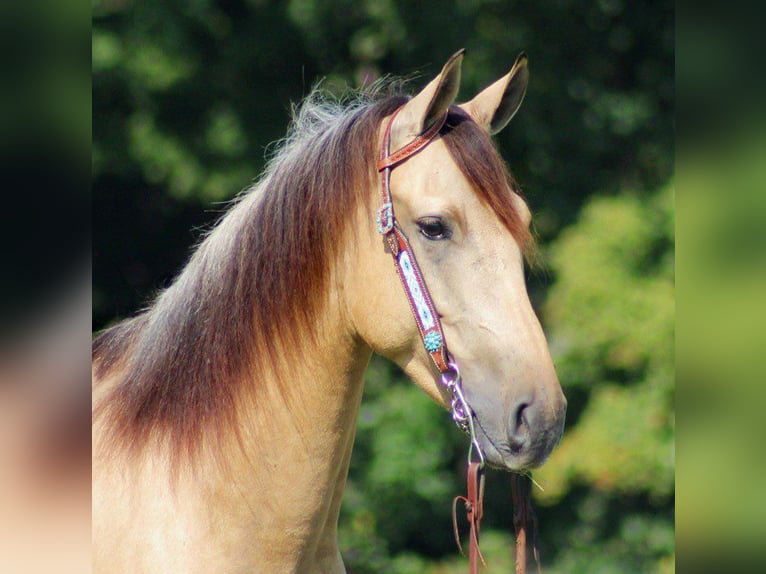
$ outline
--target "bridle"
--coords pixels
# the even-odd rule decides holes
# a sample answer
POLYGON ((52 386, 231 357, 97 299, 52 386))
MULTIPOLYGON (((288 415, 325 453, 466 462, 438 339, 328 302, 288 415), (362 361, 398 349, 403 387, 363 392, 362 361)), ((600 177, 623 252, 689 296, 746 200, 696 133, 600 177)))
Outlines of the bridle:
MULTIPOLYGON (((440 375, 440 381, 449 394, 452 418, 458 427, 470 437, 467 478, 467 497, 459 496, 453 500, 453 522, 455 537, 461 551, 456 515, 457 502, 464 502, 470 527, 469 550, 469 573, 474 574, 479 573, 479 561, 485 563, 479 548, 479 532, 483 511, 484 473, 485 457, 476 435, 474 423, 475 414, 463 394, 461 374, 456 361, 449 353, 440 319, 408 238, 396 219, 390 185, 391 170, 429 145, 439 133, 447 119, 447 111, 421 134, 394 152, 390 152, 391 128, 402 106, 391 115, 385 128, 377 167, 381 175, 382 204, 377 211, 376 219, 377 229, 387 242, 424 346, 440 375), (473 460, 475 454, 478 460, 473 460)), ((526 515, 522 521, 514 515, 514 522, 517 538, 517 574, 525 572, 526 515)), ((529 499, 528 487, 523 498, 517 497, 518 489, 517 482, 528 478, 514 475, 512 490, 514 494, 514 506, 524 514, 532 506, 525 501, 529 499)))
POLYGON ((479 528, 483 511, 484 455, 476 437, 474 425, 474 413, 464 395, 459 367, 448 351, 440 319, 407 236, 396 219, 390 185, 391 170, 430 144, 446 122, 447 111, 423 133, 395 152, 390 152, 391 129, 400 108, 390 118, 385 128, 378 166, 381 177, 382 204, 377 213, 377 229, 386 239, 425 348, 440 375, 440 381, 449 393, 452 417, 458 427, 471 436, 468 457, 468 497, 457 497, 453 504, 453 521, 456 539, 460 547, 456 518, 456 506, 459 499, 465 503, 470 530, 469 560, 471 573, 478 572, 480 558, 483 563, 478 541, 479 528), (473 460, 474 449, 479 461, 473 460))
POLYGON ((378 232, 386 239, 425 348, 440 375, 441 384, 447 389, 450 397, 452 418, 460 429, 470 435, 471 443, 468 458, 471 463, 475 451, 480 466, 484 467, 484 455, 476 437, 474 426, 474 413, 463 394, 460 370, 455 360, 449 353, 440 319, 408 238, 396 219, 390 185, 391 170, 429 145, 446 123, 447 111, 423 133, 391 154, 390 150, 391 128, 401 107, 392 114, 385 128, 378 166, 381 177, 382 205, 377 211, 376 223, 378 232))

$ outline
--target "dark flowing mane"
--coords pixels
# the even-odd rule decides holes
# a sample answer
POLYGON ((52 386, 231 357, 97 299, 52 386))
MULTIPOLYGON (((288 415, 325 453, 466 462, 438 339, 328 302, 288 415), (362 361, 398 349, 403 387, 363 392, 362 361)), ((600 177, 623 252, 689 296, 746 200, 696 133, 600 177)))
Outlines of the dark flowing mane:
MULTIPOLYGON (((345 106, 310 97, 297 113, 287 137, 272 156, 263 178, 242 196, 201 243, 175 281, 145 311, 102 332, 94 341, 93 358, 96 378, 119 377, 94 414, 107 416, 110 443, 128 445, 137 453, 151 441, 166 441, 174 453, 197 454, 208 431, 219 437, 227 430, 237 432, 237 385, 254 369, 279 366, 286 355, 298 359, 297 349, 311 343, 314 325, 327 299, 331 268, 348 239, 356 210, 375 201, 369 191, 377 189, 376 163, 379 127, 383 119, 407 100, 401 95, 367 95, 345 106)), ((488 135, 457 107, 453 107, 441 134, 459 168, 522 246, 530 245, 530 237, 507 190, 519 191, 488 135)))

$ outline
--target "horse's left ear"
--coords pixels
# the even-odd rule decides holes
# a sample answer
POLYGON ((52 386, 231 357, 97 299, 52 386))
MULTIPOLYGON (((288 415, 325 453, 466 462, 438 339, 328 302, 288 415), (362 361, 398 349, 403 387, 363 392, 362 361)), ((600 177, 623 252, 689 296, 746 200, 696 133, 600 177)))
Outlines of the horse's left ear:
POLYGON ((459 105, 463 110, 467 112, 476 123, 483 127, 492 135, 502 130, 510 121, 520 106, 526 92, 529 76, 526 53, 520 53, 509 73, 482 91, 470 101, 459 105))

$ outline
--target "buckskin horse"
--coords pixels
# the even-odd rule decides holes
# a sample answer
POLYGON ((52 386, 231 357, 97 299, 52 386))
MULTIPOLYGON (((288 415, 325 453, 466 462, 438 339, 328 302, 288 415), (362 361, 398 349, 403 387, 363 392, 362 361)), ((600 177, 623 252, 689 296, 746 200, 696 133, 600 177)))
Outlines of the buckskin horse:
POLYGON ((470 434, 471 450, 490 466, 517 471, 540 466, 562 436, 566 405, 541 327, 530 303, 524 282, 524 252, 531 246, 530 211, 490 138, 514 116, 527 90, 527 56, 518 57, 509 73, 465 103, 456 105, 463 51, 447 61, 440 74, 412 98, 377 90, 337 104, 313 94, 303 103, 260 180, 241 196, 202 241, 175 281, 147 309, 97 335, 93 348, 93 571, 126 573, 345 572, 337 540, 337 524, 355 433, 366 367, 373 351, 395 362, 417 386, 451 411, 457 423, 470 434))

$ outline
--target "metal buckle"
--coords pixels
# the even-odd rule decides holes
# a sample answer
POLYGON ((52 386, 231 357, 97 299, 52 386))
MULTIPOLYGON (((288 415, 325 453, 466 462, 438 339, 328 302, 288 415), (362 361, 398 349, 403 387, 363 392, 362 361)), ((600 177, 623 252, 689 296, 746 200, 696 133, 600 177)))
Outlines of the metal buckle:
POLYGON ((456 363, 450 362, 448 366, 450 370, 444 372, 441 376, 441 382, 449 391, 451 395, 451 409, 452 417, 457 426, 465 433, 469 433, 469 426, 468 421, 470 418, 470 411, 462 392, 461 386, 462 380, 459 369, 456 363))
POLYGON ((468 455, 468 464, 472 462, 474 449, 479 457, 479 463, 482 468, 485 462, 484 455, 480 445, 479 445, 474 426, 473 413, 462 391, 462 379, 458 365, 454 362, 448 362, 449 370, 441 374, 441 382, 450 392, 452 397, 451 402, 452 417, 457 426, 470 437, 470 443, 468 455))
POLYGON ((388 202, 383 204, 377 211, 376 219, 377 229, 380 234, 385 235, 389 233, 393 229, 394 221, 392 203, 388 202))

